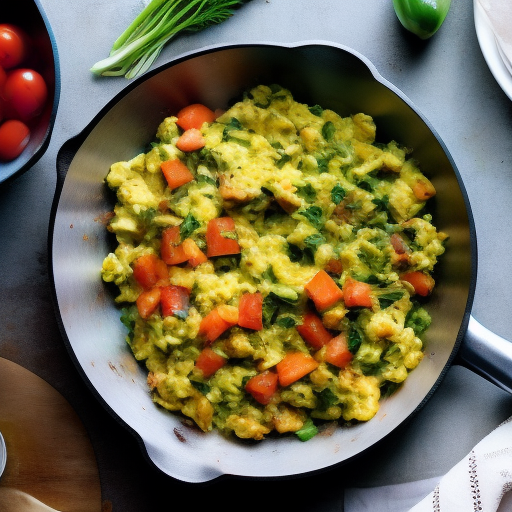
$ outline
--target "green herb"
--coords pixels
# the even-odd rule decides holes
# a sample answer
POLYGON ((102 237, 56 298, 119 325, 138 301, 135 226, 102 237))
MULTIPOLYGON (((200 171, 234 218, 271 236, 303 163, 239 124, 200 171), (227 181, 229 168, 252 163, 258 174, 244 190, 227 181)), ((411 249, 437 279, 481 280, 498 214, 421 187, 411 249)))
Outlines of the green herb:
POLYGON ((94 74, 108 76, 119 76, 123 75, 127 78, 133 78, 146 72, 159 55, 164 46, 174 37, 178 34, 185 31, 193 32, 202 30, 212 25, 220 23, 227 19, 234 13, 234 9, 248 0, 152 0, 113 44, 109 57, 96 63, 91 69, 94 74))
POLYGON ((306 247, 307 248, 311 250, 313 254, 315 253, 319 246, 327 242, 324 236, 320 234, 314 234, 309 236, 304 239, 304 243, 306 247))
POLYGON ((229 133, 232 131, 240 131, 244 129, 242 125, 239 120, 233 117, 225 127, 223 131, 223 136, 222 140, 225 142, 234 142, 245 147, 251 147, 251 143, 250 140, 245 139, 238 137, 233 136, 229 133))
POLYGON ((265 271, 263 272, 261 276, 263 280, 266 280, 271 282, 272 283, 277 283, 277 279, 273 271, 273 269, 272 265, 269 265, 265 271))
POLYGON ((387 212, 389 207, 389 195, 385 195, 381 197, 383 198, 376 198, 372 200, 372 203, 376 205, 377 209, 378 210, 387 212))
POLYGON ((229 122, 225 127, 223 131, 223 141, 224 141, 228 140, 229 132, 233 130, 243 130, 243 127, 239 120, 233 117, 232 117, 229 122))
POLYGON ((127 328, 128 332, 128 337, 130 341, 133 340, 134 331, 135 325, 135 316, 133 308, 121 308, 121 314, 120 319, 123 325, 127 328))
POLYGON ((349 331, 348 338, 348 345, 349 351, 353 354, 355 354, 358 350, 362 342, 362 336, 358 329, 354 326, 352 326, 349 331))
POLYGON ((428 312, 422 307, 418 303, 414 303, 413 308, 409 312, 406 318, 405 325, 407 327, 411 327, 414 331, 417 337, 424 333, 426 329, 430 326, 431 322, 431 318, 428 312))
POLYGON ((330 159, 329 157, 316 157, 316 159, 318 167, 318 172, 321 173, 325 173, 329 172, 328 166, 330 159))
POLYGON ((263 323, 266 328, 270 327, 276 320, 278 314, 279 304, 277 297, 273 294, 269 294, 263 299, 262 312, 262 317, 263 323))
POLYGON ((206 175, 202 174, 198 174, 196 178, 196 179, 199 184, 209 184, 215 186, 217 186, 217 184, 216 180, 206 175))
POLYGON ((313 186, 309 183, 308 183, 304 186, 296 186, 297 190, 296 194, 304 199, 308 202, 313 202, 316 198, 317 193, 313 186))
POLYGON ((276 165, 278 168, 282 168, 287 162, 291 161, 291 156, 285 153, 281 155, 279 160, 276 161, 276 165))
POLYGON ((282 307, 289 308, 289 305, 296 305, 298 298, 298 294, 292 289, 284 285, 274 285, 271 292, 263 299, 262 311, 263 325, 267 328, 276 323, 280 308, 282 307))
POLYGON ((303 425, 302 428, 295 432, 295 433, 300 440, 304 442, 309 440, 315 436, 316 436, 318 432, 318 428, 314 424, 310 417, 308 418, 303 425))
POLYGON ((385 309, 398 300, 400 300, 403 296, 403 291, 401 290, 396 290, 379 295, 378 298, 381 309, 385 309))
POLYGON ((321 208, 317 206, 310 206, 305 210, 298 212, 303 216, 315 227, 319 229, 323 226, 323 212, 321 208))
POLYGON ((336 127, 335 126, 331 121, 326 121, 322 127, 322 135, 323 137, 326 141, 330 141, 334 135, 336 131, 336 127))
POLYGON ((384 252, 380 251, 370 251, 365 247, 361 246, 358 251, 357 255, 361 262, 365 264, 373 273, 378 274, 383 272, 386 262, 386 256, 384 252))
POLYGON ((387 381, 381 386, 380 391, 381 389, 381 393, 380 395, 381 399, 389 397, 392 395, 401 387, 402 383, 398 383, 387 381))
POLYGON ((321 106, 317 105, 313 105, 308 108, 311 113, 316 116, 321 117, 322 113, 323 113, 323 109, 321 106))
POLYGON ((297 322, 296 322, 294 318, 288 316, 284 316, 279 318, 278 318, 275 323, 279 326, 283 328, 291 328, 295 326, 297 322))
POLYGON ((339 403, 338 397, 333 393, 331 389, 326 388, 317 394, 318 402, 317 408, 322 411, 326 411, 329 408, 339 403))
POLYGON ((279 141, 274 141, 270 143, 271 147, 272 147, 277 150, 284 149, 282 145, 279 141))
POLYGON ((233 142, 244 147, 249 147, 251 146, 251 142, 250 140, 232 136, 228 136, 227 140, 230 142, 233 142))
POLYGON ((232 256, 223 256, 212 258, 213 262, 215 271, 220 273, 224 273, 229 272, 239 267, 240 255, 234 255, 232 256))
POLYGON ((205 383, 192 380, 190 380, 190 382, 194 388, 196 388, 201 394, 205 395, 210 392, 210 388, 211 389, 209 385, 205 383))
POLYGON ((337 184, 336 184, 331 191, 331 198, 333 202, 337 205, 344 199, 346 195, 346 191, 345 190, 341 185, 337 184))
POLYGON ((304 265, 308 265, 314 263, 313 255, 310 250, 304 252, 301 248, 294 244, 288 243, 288 254, 291 262, 301 263, 304 265))
POLYGON ((180 225, 180 236, 182 241, 190 237, 193 232, 200 227, 200 223, 195 219, 195 217, 190 214, 188 214, 180 225))
POLYGON ((156 210, 153 208, 148 208, 144 210, 141 210, 138 216, 146 227, 148 227, 152 222, 156 214, 156 210))

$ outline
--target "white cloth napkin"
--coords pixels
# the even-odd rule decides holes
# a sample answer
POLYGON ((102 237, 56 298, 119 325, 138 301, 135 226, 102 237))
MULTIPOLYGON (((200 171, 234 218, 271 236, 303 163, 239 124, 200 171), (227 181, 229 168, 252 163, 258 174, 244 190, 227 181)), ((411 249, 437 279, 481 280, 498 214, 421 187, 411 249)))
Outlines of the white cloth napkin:
POLYGON ((474 447, 469 454, 446 474, 439 479, 435 478, 421 481, 369 489, 347 489, 345 496, 344 511, 349 512, 378 511, 385 512, 512 512, 512 417, 495 429, 474 447))
POLYGON ((486 15, 495 37, 497 46, 499 53, 509 72, 512 73, 512 2, 509 0, 478 0, 486 15))

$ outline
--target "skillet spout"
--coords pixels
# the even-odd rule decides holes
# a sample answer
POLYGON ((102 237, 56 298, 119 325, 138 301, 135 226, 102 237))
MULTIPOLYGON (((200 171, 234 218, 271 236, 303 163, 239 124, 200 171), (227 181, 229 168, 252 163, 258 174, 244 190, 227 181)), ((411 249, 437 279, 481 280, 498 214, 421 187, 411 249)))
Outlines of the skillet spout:
POLYGON ((459 356, 466 366, 472 369, 500 387, 506 391, 512 394, 512 343, 489 330, 481 324, 472 316, 469 319, 468 329, 464 341, 461 346, 459 352, 459 356))

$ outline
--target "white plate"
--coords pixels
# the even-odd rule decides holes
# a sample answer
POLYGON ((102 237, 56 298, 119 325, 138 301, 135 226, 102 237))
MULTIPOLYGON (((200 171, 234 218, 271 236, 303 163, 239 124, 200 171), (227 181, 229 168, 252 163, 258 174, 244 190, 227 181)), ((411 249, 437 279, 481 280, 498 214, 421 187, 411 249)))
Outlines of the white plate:
POLYGON ((480 4, 479 0, 474 0, 474 16, 476 32, 480 47, 487 64, 496 80, 507 96, 512 100, 512 75, 508 70, 501 56, 495 36, 487 16, 483 8, 480 4))

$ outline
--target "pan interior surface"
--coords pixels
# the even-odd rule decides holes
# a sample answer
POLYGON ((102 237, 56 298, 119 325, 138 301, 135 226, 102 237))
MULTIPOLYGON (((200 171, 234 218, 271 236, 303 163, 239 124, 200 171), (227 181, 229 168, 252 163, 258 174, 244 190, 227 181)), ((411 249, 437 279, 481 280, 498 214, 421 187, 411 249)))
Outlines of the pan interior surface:
POLYGON ((382 439, 404 421, 424 402, 440 379, 459 341, 472 296, 472 228, 464 193, 454 166, 445 149, 424 120, 401 94, 380 78, 370 65, 349 50, 329 45, 312 43, 289 47, 266 45, 214 48, 182 59, 137 82, 109 105, 93 122, 69 167, 56 209, 51 249, 55 292, 63 330, 72 356, 91 387, 108 408, 139 435, 152 462, 164 472, 178 479, 191 482, 207 481, 223 474, 257 477, 291 476, 319 470, 348 460, 382 439), (435 225, 450 236, 446 252, 438 266, 436 277, 438 285, 429 305, 432 323, 425 339, 427 355, 395 395, 382 401, 380 411, 370 422, 327 432, 304 443, 295 438, 267 439, 259 443, 225 439, 215 432, 204 434, 174 415, 153 405, 146 383, 146 372, 134 359, 127 344, 112 290, 101 281, 100 272, 103 259, 115 246, 104 222, 116 199, 105 185, 104 179, 112 162, 129 159, 142 152, 153 139, 158 123, 187 104, 201 102, 213 108, 227 108, 245 89, 260 84, 277 83, 290 90, 297 101, 321 105, 345 116, 362 112, 372 116, 377 124, 377 140, 393 140, 414 150, 412 155, 437 188, 433 216, 435 225))

